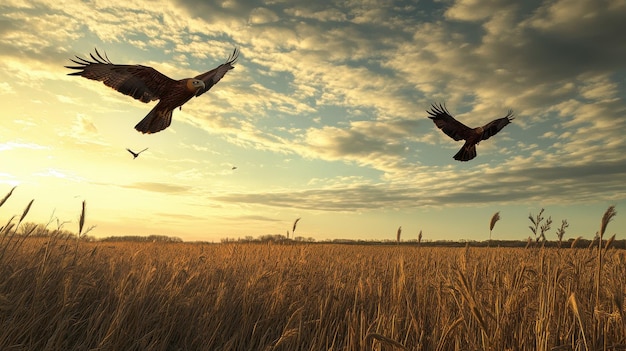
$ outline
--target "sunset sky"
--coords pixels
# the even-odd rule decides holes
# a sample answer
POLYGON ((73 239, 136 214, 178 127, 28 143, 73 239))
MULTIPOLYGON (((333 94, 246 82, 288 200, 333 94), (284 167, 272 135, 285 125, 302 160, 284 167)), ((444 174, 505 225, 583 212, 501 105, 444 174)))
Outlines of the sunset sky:
POLYGON ((606 234, 626 237, 626 0, 581 0, 527 1, 509 0, 405 1, 365 0, 167 1, 111 0, 104 1, 4 0, 0 6, 0 199, 16 185, 13 195, 0 210, 1 225, 35 199, 27 221, 65 223, 63 228, 77 232, 82 200, 87 202, 86 226, 95 226, 90 236, 169 234, 187 240, 208 240, 286 233, 296 218, 302 217, 295 234, 316 239, 394 239, 399 225, 405 240, 415 239, 421 229, 425 240, 487 240, 491 215, 501 211, 492 238, 525 240, 531 234, 528 217, 543 207, 554 222, 546 237, 552 241, 563 218, 570 222, 565 237, 592 238, 608 205, 616 205, 617 214, 606 234), (133 128, 157 103, 143 104, 98 82, 69 75, 70 58, 89 55, 96 48, 115 63, 150 65, 173 79, 192 77, 224 62, 236 46, 242 52, 234 68, 214 88, 174 112, 172 125, 162 132, 144 136, 133 128), (514 109, 517 118, 497 135, 477 145, 478 157, 464 164, 451 158, 462 145, 443 134, 426 116, 431 103, 445 102, 450 112, 471 127, 482 125, 514 109), (125 149, 148 149, 135 160, 125 149))

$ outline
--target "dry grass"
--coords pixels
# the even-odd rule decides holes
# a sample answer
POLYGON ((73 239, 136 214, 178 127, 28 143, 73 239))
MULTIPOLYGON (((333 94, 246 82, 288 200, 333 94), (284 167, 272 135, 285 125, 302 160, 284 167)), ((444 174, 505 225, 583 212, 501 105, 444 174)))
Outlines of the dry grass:
MULTIPOLYGON (((400 246, 367 246, 327 244, 278 245, 274 244, 106 243, 89 243, 56 233, 46 238, 34 238, 15 233, 27 210, 15 226, 12 219, 0 229, 0 350, 289 350, 339 350, 343 351, 384 350, 626 350, 626 330, 624 298, 626 291, 626 252, 598 246, 593 250, 583 249, 443 248, 400 246)), ((609 218, 602 221, 603 233, 609 218)), ((84 225, 84 209, 80 226, 84 225)))
POLYGON ((78 251, 63 238, 27 239, 11 260, 0 263, 0 350, 367 350, 389 350, 403 346, 410 350, 536 350, 584 350, 586 344, 594 350, 626 343, 626 328, 623 321, 626 268, 624 252, 609 250, 604 257, 599 306, 594 312, 595 253, 587 250, 540 250, 472 248, 458 249, 375 246, 222 244, 218 245, 146 243, 80 243, 78 251))

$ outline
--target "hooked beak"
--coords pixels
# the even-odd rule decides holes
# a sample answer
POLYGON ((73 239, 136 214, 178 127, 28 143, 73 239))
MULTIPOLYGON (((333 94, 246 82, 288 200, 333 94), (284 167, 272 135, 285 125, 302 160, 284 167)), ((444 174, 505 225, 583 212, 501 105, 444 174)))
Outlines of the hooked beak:
POLYGON ((196 96, 199 96, 201 91, 205 89, 205 87, 206 87, 204 82, 203 81, 199 81, 200 85, 201 86, 197 89, 196 94, 196 96))

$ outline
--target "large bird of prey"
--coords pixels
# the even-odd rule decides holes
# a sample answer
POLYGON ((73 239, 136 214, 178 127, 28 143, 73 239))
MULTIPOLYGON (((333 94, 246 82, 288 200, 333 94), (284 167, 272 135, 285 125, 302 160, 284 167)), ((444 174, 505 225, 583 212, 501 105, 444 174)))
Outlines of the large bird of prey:
POLYGON ((440 105, 433 104, 430 111, 426 111, 430 116, 427 117, 432 119, 436 126, 440 129, 447 135, 456 141, 461 140, 465 140, 463 147, 454 155, 454 159, 460 161, 468 161, 476 157, 476 146, 480 141, 485 140, 496 134, 512 121, 515 117, 513 115, 513 111, 509 110, 506 116, 492 121, 481 127, 471 128, 456 120, 447 110, 445 105, 439 104, 440 105))
POLYGON ((160 101, 134 128, 141 133, 156 133, 168 127, 171 123, 172 113, 175 108, 180 107, 193 97, 201 95, 213 87, 229 70, 233 69, 239 53, 236 47, 225 63, 207 72, 200 74, 193 78, 187 78, 179 80, 175 80, 168 77, 151 67, 139 65, 123 65, 113 64, 106 55, 102 56, 96 49, 95 54, 90 54, 92 61, 76 56, 76 60, 69 59, 78 66, 64 66, 67 68, 79 70, 68 75, 75 75, 102 82, 106 85, 122 93, 145 103, 156 100, 160 101))

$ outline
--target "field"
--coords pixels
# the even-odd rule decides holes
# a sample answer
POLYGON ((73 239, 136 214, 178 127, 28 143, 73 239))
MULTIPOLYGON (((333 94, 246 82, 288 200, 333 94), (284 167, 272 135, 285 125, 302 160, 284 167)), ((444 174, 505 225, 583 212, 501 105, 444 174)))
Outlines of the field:
POLYGON ((396 245, 278 244, 91 243, 60 236, 26 239, 5 234, 0 245, 0 350, 375 350, 626 350, 624 298, 626 290, 626 256, 623 250, 603 249, 600 262, 597 249, 441 248, 396 245))
MULTIPOLYGON (((626 294, 626 251, 611 247, 616 235, 603 243, 605 229, 616 212, 612 205, 603 216, 597 242, 585 249, 558 247, 531 246, 524 248, 476 247, 454 248, 413 245, 360 245, 284 242, 253 243, 111 242, 86 240, 84 201, 77 235, 62 230, 59 224, 56 230, 22 222, 30 210, 31 200, 20 217, 12 216, 0 230, 0 350, 248 350, 252 351, 385 350, 626 350, 626 326, 624 298, 626 294)), ((0 199, 0 207, 13 192, 0 199)))

